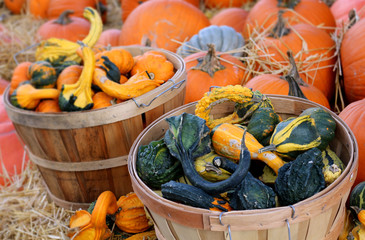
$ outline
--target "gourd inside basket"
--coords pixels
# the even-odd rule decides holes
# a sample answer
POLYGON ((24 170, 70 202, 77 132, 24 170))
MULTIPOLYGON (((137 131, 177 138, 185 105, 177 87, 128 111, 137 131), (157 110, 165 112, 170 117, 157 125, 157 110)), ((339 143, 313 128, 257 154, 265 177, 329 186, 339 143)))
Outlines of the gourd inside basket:
MULTIPOLYGON (((156 227, 161 235, 161 239, 231 239, 262 239, 267 240, 286 239, 297 240, 337 239, 342 229, 345 212, 345 204, 357 173, 358 153, 356 142, 353 134, 344 122, 335 114, 330 112, 337 123, 335 137, 330 144, 332 150, 339 156, 346 166, 345 170, 337 180, 320 192, 311 197, 293 205, 267 209, 238 211, 234 211, 222 213, 188 206, 162 198, 148 187, 138 176, 135 163, 139 145, 147 145, 150 141, 161 139, 168 128, 165 118, 179 115, 185 112, 194 114, 195 108, 195 102, 178 108, 162 116, 151 124, 138 136, 131 149, 129 156, 128 170, 131 176, 133 189, 145 205, 150 213, 156 227)), ((267 95, 271 100, 276 112, 280 114, 283 119, 298 115, 307 108, 321 106, 310 101, 294 97, 274 95, 267 95)), ((211 112, 214 118, 218 118, 233 112, 233 104, 221 104, 214 107, 211 112)))

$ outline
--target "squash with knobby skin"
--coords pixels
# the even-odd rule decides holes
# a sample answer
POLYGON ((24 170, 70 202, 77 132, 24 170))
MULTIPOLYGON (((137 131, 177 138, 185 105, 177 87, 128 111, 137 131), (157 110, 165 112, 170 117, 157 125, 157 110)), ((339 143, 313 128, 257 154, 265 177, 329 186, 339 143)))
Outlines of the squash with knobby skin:
POLYGON ((212 151, 211 146, 210 131, 205 120, 195 115, 187 113, 182 113, 181 115, 165 118, 169 125, 169 127, 165 134, 164 139, 166 144, 169 149, 171 154, 181 162, 184 173, 192 185, 201 189, 209 194, 217 194, 225 192, 236 187, 243 179, 247 173, 250 166, 251 159, 250 154, 245 145, 245 141, 241 141, 240 155, 239 159, 240 159, 237 169, 228 179, 218 182, 210 182, 201 177, 194 167, 194 160, 198 157, 202 156, 212 151))
POLYGON ((246 176, 244 180, 239 184, 233 193, 228 194, 230 200, 230 204, 233 209, 238 210, 263 209, 268 208, 272 208, 276 206, 276 202, 275 198, 276 194, 272 188, 266 185, 256 178, 249 172, 246 176))
POLYGON ((352 206, 356 206, 362 209, 365 209, 365 181, 358 183, 352 190, 349 197, 349 205, 352 206))
POLYGON ((247 131, 250 133, 264 146, 268 145, 272 134, 276 126, 280 121, 280 116, 275 112, 273 108, 263 107, 265 108, 260 108, 255 111, 250 119, 250 120, 247 126, 247 131))
POLYGON ((302 112, 299 116, 308 115, 312 118, 314 119, 315 125, 319 134, 321 137, 321 143, 318 147, 319 149, 324 150, 328 145, 330 141, 334 139, 336 127, 336 123, 334 119, 329 112, 324 109, 320 107, 313 107, 307 109, 302 112))
POLYGON ((180 162, 175 158, 171 155, 163 139, 156 141, 152 141, 147 145, 143 145, 139 147, 137 157, 136 164, 136 168, 138 175, 146 185, 150 187, 156 189, 160 189, 161 185, 171 180, 175 180, 181 177, 183 173, 180 162))
POLYGON ((270 141, 270 145, 264 147, 258 150, 260 154, 269 151, 273 151, 280 156, 289 160, 293 160, 300 154, 307 150, 312 148, 317 147, 321 144, 321 137, 318 132, 315 123, 314 119, 307 115, 302 116, 289 118, 277 124, 275 129, 271 137, 270 141))
POLYGON ((297 156, 295 160, 285 164, 282 168, 279 169, 279 172, 275 182, 275 190, 278 196, 280 204, 285 206, 294 204, 300 201, 308 198, 319 192, 324 189, 326 185, 323 173, 322 172, 323 166, 322 156, 322 152, 317 148, 312 148, 297 156))
POLYGON ((39 61, 32 63, 29 67, 28 71, 29 78, 30 76, 30 81, 33 86, 37 88, 51 88, 55 87, 57 79, 56 70, 49 62, 45 61, 39 61))

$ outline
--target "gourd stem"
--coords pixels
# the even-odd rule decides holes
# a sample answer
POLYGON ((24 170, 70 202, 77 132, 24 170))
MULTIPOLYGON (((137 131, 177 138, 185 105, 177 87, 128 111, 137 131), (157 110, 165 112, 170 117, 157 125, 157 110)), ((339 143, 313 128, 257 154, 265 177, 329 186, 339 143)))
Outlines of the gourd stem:
POLYGON ((57 19, 52 23, 63 25, 67 25, 71 23, 72 22, 73 22, 71 18, 70 19, 69 15, 75 12, 72 10, 66 10, 62 12, 58 18, 59 19, 57 19))
POLYGON ((289 85, 289 91, 288 95, 290 96, 294 96, 302 98, 307 99, 300 87, 301 86, 308 86, 301 78, 299 75, 295 61, 295 60, 291 51, 288 51, 287 53, 291 67, 291 68, 288 74, 283 77, 288 83, 289 85))
POLYGON ((216 53, 215 46, 214 44, 207 44, 208 48, 208 52, 207 53, 203 59, 198 59, 198 65, 190 69, 199 70, 200 70, 209 74, 210 77, 213 77, 215 72, 218 71, 225 69, 225 66, 222 65, 217 57, 216 53))
POLYGON ((276 146, 275 144, 271 144, 269 145, 259 149, 258 152, 258 153, 262 153, 265 152, 270 151, 272 152, 276 150, 276 146))
POLYGON ((293 9, 299 4, 300 0, 278 0, 278 4, 277 5, 278 7, 289 8, 293 9))
POLYGON ((289 34, 290 33, 290 29, 286 27, 286 22, 282 15, 283 15, 283 10, 279 10, 278 14, 278 18, 277 22, 272 30, 272 31, 269 35, 269 37, 276 38, 280 38, 289 34))

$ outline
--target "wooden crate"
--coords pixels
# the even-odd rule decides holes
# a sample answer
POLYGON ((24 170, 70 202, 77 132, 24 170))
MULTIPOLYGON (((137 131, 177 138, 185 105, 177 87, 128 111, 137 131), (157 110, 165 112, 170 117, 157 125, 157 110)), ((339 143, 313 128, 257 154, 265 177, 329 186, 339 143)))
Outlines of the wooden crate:
MULTIPOLYGON (((345 204, 357 174, 358 158, 358 148, 353 134, 348 127, 335 113, 331 113, 337 124, 334 140, 330 143, 331 147, 346 165, 345 170, 336 181, 320 192, 309 198, 295 204, 291 207, 287 206, 267 209, 236 211, 232 211, 220 214, 214 211, 192 207, 174 202, 161 197, 145 185, 136 172, 136 158, 139 146, 148 144, 152 140, 157 140, 163 137, 168 125, 164 118, 179 115, 185 112, 194 114, 195 108, 195 102, 178 108, 166 114, 158 119, 143 131, 137 138, 130 151, 128 167, 132 180, 133 189, 145 205, 155 223, 160 240, 206 240, 210 239, 219 240, 233 239, 240 240, 244 239, 257 240, 310 240, 337 239, 342 229, 345 215, 345 204)), ((267 95, 271 100, 277 113, 281 115, 283 119, 298 115, 306 108, 322 106, 310 101, 294 97, 274 95, 267 95)), ((233 109, 232 105, 222 104, 211 109, 213 116, 229 114, 233 109)))
POLYGON ((4 95, 4 102, 7 112, 15 127, 17 133, 25 145, 30 158, 37 166, 40 171, 47 188, 50 197, 59 206, 70 209, 87 208, 92 201, 96 200, 100 193, 106 190, 110 190, 118 197, 133 191, 127 167, 127 160, 130 148, 140 132, 148 125, 162 115, 177 107, 181 106, 184 102, 186 75, 185 64, 182 58, 176 54, 165 50, 146 47, 122 47, 129 51, 133 56, 140 55, 149 50, 157 50, 163 52, 174 65, 176 72, 172 78, 157 88, 139 97, 114 105, 100 109, 75 112, 49 113, 42 113, 20 109, 11 105, 8 96, 8 88, 4 95))

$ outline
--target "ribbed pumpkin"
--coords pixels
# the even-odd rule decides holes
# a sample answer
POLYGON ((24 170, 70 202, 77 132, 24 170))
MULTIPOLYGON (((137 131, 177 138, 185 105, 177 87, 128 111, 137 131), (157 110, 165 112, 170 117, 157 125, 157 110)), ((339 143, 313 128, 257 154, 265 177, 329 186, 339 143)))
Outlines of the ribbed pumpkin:
POLYGON ((354 102, 348 105, 339 113, 339 117, 346 123, 353 132, 355 136, 358 145, 359 151, 359 165, 356 179, 354 185, 355 186, 360 182, 365 181, 365 133, 364 135, 365 129, 365 98, 354 102))
POLYGON ((364 39, 365 35, 365 19, 361 19, 361 20, 354 24, 345 34, 342 42, 340 51, 341 55, 342 70, 343 74, 345 95, 348 102, 350 103, 359 100, 363 99, 365 96, 365 51, 361 50, 365 48, 365 43, 364 39))
POLYGON ((107 29, 102 32, 96 44, 97 45, 99 44, 105 46, 118 46, 119 43, 120 29, 107 29))
POLYGON ((143 204, 136 194, 132 192, 124 196, 122 196, 118 199, 117 204, 120 209, 116 214, 115 224, 119 227, 118 228, 125 232, 132 233, 138 233, 143 232, 150 228, 151 226, 145 212, 143 204))
POLYGON ((20 14, 22 10, 23 10, 25 6, 26 0, 4 0, 5 6, 14 14, 20 14))
MULTIPOLYGON (((148 0, 120 0, 122 12, 121 10, 121 17, 123 22, 124 22, 131 12, 137 7, 148 0)), ((199 8, 200 4, 200 0, 183 0, 190 3, 198 8, 199 8)))
POLYGON ((251 0, 204 0, 204 5, 209 9, 217 9, 233 7, 240 7, 245 6, 243 5, 250 2, 254 2, 251 0))
POLYGON ((248 12, 244 9, 236 7, 230 7, 232 8, 227 8, 223 9, 213 16, 210 20, 211 24, 214 25, 220 26, 224 25, 229 26, 233 28, 238 32, 241 33, 245 25, 247 16, 248 16, 248 12))
POLYGON ((286 95, 305 98, 320 104, 330 109, 329 102, 326 97, 322 92, 312 85, 308 84, 301 79, 298 72, 292 55, 290 54, 289 60, 291 63, 291 69, 286 76, 282 76, 274 74, 266 74, 258 75, 249 80, 245 86, 255 91, 257 90, 264 94, 273 94, 286 95))
POLYGON ((341 26, 343 22, 345 25, 348 21, 348 16, 349 12, 353 9, 355 9, 357 14, 361 18, 365 17, 365 0, 336 0, 330 8, 333 15, 336 21, 337 26, 341 26))
POLYGON ((336 26, 335 20, 329 7, 324 2, 317 0, 259 0, 250 11, 246 20, 246 26, 243 32, 245 38, 249 37, 254 31, 261 32, 264 30, 273 26, 277 20, 279 10, 281 9, 285 11, 284 16, 288 20, 291 25, 302 23, 312 24, 315 26, 321 26, 329 32, 333 32, 336 26))
POLYGON ((74 12, 72 16, 83 17, 83 13, 85 8, 88 7, 92 7, 96 9, 100 9, 101 8, 97 7, 99 3, 101 3, 105 5, 106 1, 104 0, 84 0, 80 1, 70 0, 50 0, 47 11, 47 18, 52 19, 52 18, 56 18, 64 11, 70 9, 68 10, 73 10, 74 12))
POLYGON ((62 87, 65 84, 72 84, 76 83, 79 79, 83 68, 83 66, 79 65, 72 65, 67 67, 59 74, 59 75, 56 82, 56 87, 60 92, 62 87))
POLYGON ((66 39, 75 42, 83 39, 88 35, 90 28, 90 22, 84 18, 78 17, 74 17, 68 16, 74 12, 71 10, 66 10, 55 20, 50 20, 46 22, 40 26, 37 32, 37 36, 40 36, 41 40, 44 40, 53 37, 66 39))
POLYGON ((152 43, 152 46, 154 46, 175 52, 180 45, 179 43, 172 41, 172 39, 181 42, 199 32, 199 30, 210 25, 210 21, 201 10, 184 1, 178 0, 156 0, 152 1, 148 1, 134 9, 122 26, 119 40, 119 44, 122 45, 141 44, 143 40, 149 39, 152 43))
POLYGON ((285 53, 290 50, 295 58, 300 76, 304 81, 315 86, 330 100, 334 94, 335 84, 335 73, 333 70, 336 60, 335 51, 335 42, 325 31, 308 24, 298 24, 288 27, 284 22, 283 24, 284 19, 280 17, 273 31, 269 35, 257 41, 258 53, 263 61, 263 68, 275 70, 280 70, 289 64, 288 58, 285 53))
POLYGON ((12 78, 11 78, 9 94, 10 94, 17 88, 20 83, 30 80, 29 72, 29 68, 32 64, 32 62, 26 61, 24 61, 15 67, 12 74, 12 78))
POLYGON ((244 69, 244 64, 236 58, 228 54, 224 54, 220 55, 216 53, 214 45, 210 44, 208 52, 200 52, 190 55, 184 59, 186 64, 187 74, 185 101, 187 103, 199 100, 203 97, 204 93, 209 92, 211 86, 241 85, 244 81, 246 76, 246 72, 244 69))
POLYGON ((199 33, 194 35, 187 41, 183 43, 183 45, 178 48, 176 52, 184 58, 193 53, 195 53, 203 50, 206 51, 209 49, 208 44, 214 44, 215 50, 219 52, 227 52, 232 51, 232 55, 239 57, 242 56, 243 52, 242 50, 236 50, 244 46, 245 42, 240 32, 237 32, 234 28, 227 26, 221 26, 211 25, 200 30, 199 33))
POLYGON ((47 12, 49 4, 51 0, 29 0, 28 3, 29 12, 35 17, 40 19, 47 18, 47 12))

